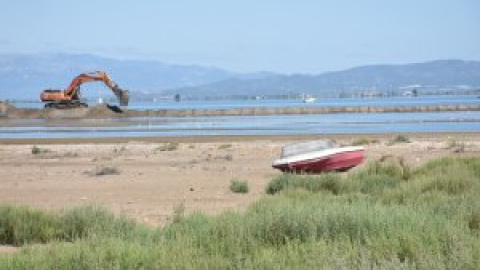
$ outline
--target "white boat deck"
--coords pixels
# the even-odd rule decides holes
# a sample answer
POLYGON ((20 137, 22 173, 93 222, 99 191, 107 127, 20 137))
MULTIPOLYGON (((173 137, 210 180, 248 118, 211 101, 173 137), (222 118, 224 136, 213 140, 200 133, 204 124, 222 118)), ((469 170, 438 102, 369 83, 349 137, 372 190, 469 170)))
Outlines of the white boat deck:
POLYGON ((316 151, 283 157, 274 161, 272 165, 277 166, 288 164, 304 161, 311 160, 320 160, 325 159, 333 155, 347 152, 360 151, 364 151, 364 147, 360 146, 349 146, 345 147, 335 147, 316 151))

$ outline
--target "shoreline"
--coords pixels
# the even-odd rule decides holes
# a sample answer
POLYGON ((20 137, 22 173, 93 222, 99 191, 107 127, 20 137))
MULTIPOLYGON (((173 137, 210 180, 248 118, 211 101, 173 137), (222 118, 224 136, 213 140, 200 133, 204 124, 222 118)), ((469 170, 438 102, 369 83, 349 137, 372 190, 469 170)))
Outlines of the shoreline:
POLYGON ((348 107, 344 106, 330 107, 275 107, 261 107, 222 109, 167 109, 145 110, 132 110, 111 105, 99 105, 87 108, 80 108, 64 110, 54 109, 31 109, 17 108, 10 104, 0 102, 0 119, 90 119, 113 118, 158 117, 185 117, 208 116, 255 116, 309 114, 361 113, 394 113, 417 112, 469 111, 480 111, 480 104, 467 104, 420 106, 358 106, 348 107))
POLYGON ((311 140, 324 140, 328 139, 341 140, 353 140, 363 138, 383 140, 400 135, 404 135, 415 140, 444 140, 449 137, 462 138, 466 139, 480 136, 478 132, 418 132, 412 133, 406 132, 398 133, 354 133, 344 134, 290 135, 209 135, 187 136, 166 136, 144 137, 114 137, 92 138, 63 138, 11 139, 0 139, 0 145, 61 145, 84 144, 102 144, 109 145, 131 143, 209 143, 232 142, 272 141, 288 141, 311 140))

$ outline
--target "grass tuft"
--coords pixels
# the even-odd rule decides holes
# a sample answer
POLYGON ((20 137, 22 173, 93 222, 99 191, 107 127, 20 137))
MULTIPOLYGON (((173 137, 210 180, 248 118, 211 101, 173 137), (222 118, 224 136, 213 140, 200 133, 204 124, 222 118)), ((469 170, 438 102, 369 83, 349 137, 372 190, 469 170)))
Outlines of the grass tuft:
POLYGON ((218 149, 227 149, 232 148, 232 144, 222 144, 218 146, 218 149))
POLYGON ((41 148, 35 145, 33 145, 31 149, 31 153, 34 155, 36 155, 51 152, 47 149, 41 148))
POLYGON ((249 192, 249 186, 247 181, 233 180, 232 180, 229 187, 231 192, 238 193, 244 193, 244 194, 249 192))
POLYGON ((171 142, 169 143, 165 143, 161 145, 154 149, 154 153, 155 152, 174 151, 178 149, 179 145, 180 144, 175 142, 171 142))
POLYGON ((363 137, 353 141, 351 144, 351 145, 358 146, 363 145, 367 145, 377 143, 379 143, 379 140, 377 139, 370 139, 363 137))
POLYGON ((407 136, 403 135, 397 135, 397 136, 393 138, 393 139, 389 141, 388 145, 391 145, 401 143, 409 143, 411 142, 409 138, 407 136))
POLYGON ((118 169, 118 168, 110 166, 101 166, 96 168, 92 175, 95 176, 115 175, 116 175, 120 174, 120 171, 118 169))
POLYGON ((0 243, 3 244, 18 246, 27 243, 46 243, 57 237, 60 231, 60 226, 61 222, 53 215, 39 210, 22 207, 18 207, 3 205, 0 208, 0 243))
POLYGON ((325 191, 330 192, 333 194, 339 194, 342 190, 342 186, 339 175, 333 174, 326 174, 318 176, 314 176, 310 175, 307 176, 303 175, 285 174, 275 178, 267 185, 266 189, 266 193, 271 195, 279 193, 283 190, 301 188, 313 192, 325 191))
POLYGON ((178 223, 182 222, 185 218, 186 207, 184 202, 174 206, 172 220, 173 223, 178 223))

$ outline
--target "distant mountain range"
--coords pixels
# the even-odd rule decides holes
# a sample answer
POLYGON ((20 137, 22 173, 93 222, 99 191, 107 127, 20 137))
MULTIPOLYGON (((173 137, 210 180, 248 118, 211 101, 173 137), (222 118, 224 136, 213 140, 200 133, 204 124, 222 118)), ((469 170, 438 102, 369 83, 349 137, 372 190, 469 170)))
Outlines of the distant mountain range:
POLYGON ((319 75, 280 75, 248 80, 237 78, 231 78, 206 85, 180 88, 167 91, 165 93, 177 93, 185 95, 223 95, 228 94, 259 95, 279 95, 291 93, 301 93, 320 96, 327 96, 344 94, 404 92, 414 89, 426 92, 441 92, 480 89, 480 61, 445 60, 422 63, 401 65, 379 65, 363 66, 341 71, 324 73, 319 75))
MULTIPOLYGON (((158 61, 136 60, 120 60, 88 55, 55 54, 11 55, 0 55, 0 99, 37 99, 39 93, 45 88, 65 88, 76 75, 86 71, 105 70, 122 87, 130 90, 133 97, 153 97, 178 94, 191 96, 272 95, 297 94, 302 93, 321 96, 349 93, 396 92, 414 88, 423 91, 438 91, 447 90, 451 91, 480 89, 480 61, 442 60, 423 63, 400 65, 379 65, 363 66, 341 71, 332 72, 316 75, 286 75, 264 72, 240 74, 217 68, 198 66, 186 66, 163 63, 158 61)), ((84 85, 83 89, 89 89, 88 86, 84 85)))
MULTIPOLYGON (((105 71, 122 87, 130 89, 133 93, 158 93, 166 89, 206 84, 230 78, 235 75, 228 71, 216 68, 197 66, 185 66, 168 64, 157 61, 131 60, 120 60, 100 57, 92 55, 46 54, 37 55, 0 55, 0 99, 13 98, 37 98, 39 93, 45 88, 66 88, 74 77, 83 72, 101 70, 105 71)), ((83 85, 83 88, 92 87, 93 84, 83 85)))

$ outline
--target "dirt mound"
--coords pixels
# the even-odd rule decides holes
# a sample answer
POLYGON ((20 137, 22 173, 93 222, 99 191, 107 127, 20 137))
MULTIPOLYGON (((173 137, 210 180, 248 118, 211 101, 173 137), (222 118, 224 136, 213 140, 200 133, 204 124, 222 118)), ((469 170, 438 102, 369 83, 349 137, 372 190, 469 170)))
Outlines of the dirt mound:
POLYGON ((100 118, 108 118, 123 117, 127 114, 119 107, 106 104, 96 106, 87 108, 61 109, 27 109, 17 108, 10 104, 0 102, 0 117, 6 117, 10 119, 76 119, 91 118, 95 119, 100 118))
POLYGON ((50 119, 87 119, 110 118, 121 117, 125 116, 122 110, 118 107, 106 104, 104 104, 86 108, 62 109, 47 109, 43 110, 43 118, 50 119))
POLYGON ((98 105, 94 107, 91 107, 87 109, 87 113, 85 117, 90 118, 105 118, 120 117, 125 116, 125 111, 120 108, 120 107, 112 105, 104 104, 102 105, 98 105))

